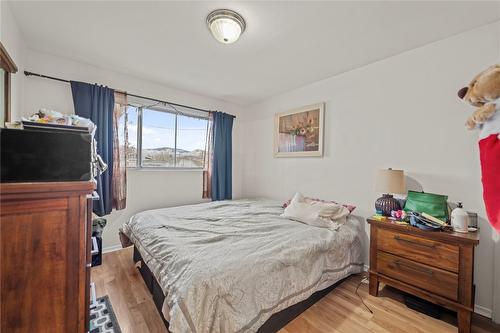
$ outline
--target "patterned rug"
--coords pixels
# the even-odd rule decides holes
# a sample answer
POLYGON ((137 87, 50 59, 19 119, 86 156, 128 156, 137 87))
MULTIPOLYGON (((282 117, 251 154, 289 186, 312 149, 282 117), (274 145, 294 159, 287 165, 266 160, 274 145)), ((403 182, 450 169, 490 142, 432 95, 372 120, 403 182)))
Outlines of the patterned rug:
POLYGON ((108 296, 104 296, 97 299, 97 306, 90 310, 90 333, 121 333, 121 330, 119 326, 115 315, 110 301, 108 296))

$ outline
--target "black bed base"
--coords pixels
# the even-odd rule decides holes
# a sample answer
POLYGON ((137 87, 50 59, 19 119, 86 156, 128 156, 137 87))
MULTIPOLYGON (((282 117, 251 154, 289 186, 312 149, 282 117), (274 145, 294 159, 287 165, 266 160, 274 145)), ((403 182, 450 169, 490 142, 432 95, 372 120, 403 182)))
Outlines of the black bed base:
MULTIPOLYGON (((295 318, 319 300, 325 296, 345 280, 344 278, 336 283, 322 290, 316 292, 307 299, 289 307, 279 312, 274 314, 259 328, 258 333, 274 333, 278 331, 295 318)), ((143 260, 141 255, 134 245, 133 259, 135 263, 140 262, 140 267, 138 268, 143 279, 151 294, 156 307, 167 329, 169 328, 169 323, 165 319, 162 313, 162 308, 165 297, 161 288, 149 268, 143 260)))

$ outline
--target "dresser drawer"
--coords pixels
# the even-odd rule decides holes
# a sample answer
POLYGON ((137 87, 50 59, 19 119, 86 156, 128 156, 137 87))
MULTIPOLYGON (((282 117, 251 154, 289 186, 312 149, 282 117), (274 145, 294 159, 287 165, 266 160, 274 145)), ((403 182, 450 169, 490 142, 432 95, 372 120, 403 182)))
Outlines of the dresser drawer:
POLYGON ((377 252, 377 270, 382 274, 400 281, 445 297, 455 301, 458 299, 458 275, 454 273, 409 260, 383 252, 377 252))
POLYGON ((415 261, 454 272, 458 272, 459 266, 459 250, 458 246, 443 243, 424 238, 391 231, 384 229, 378 229, 377 244, 378 249, 387 252, 415 261))

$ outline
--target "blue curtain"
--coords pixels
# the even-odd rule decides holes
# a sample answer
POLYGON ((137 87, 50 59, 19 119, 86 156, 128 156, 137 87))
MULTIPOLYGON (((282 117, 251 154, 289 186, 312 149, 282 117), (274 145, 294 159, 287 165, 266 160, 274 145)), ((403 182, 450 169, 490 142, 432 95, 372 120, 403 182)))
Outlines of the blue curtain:
POLYGON ((95 138, 97 142, 97 152, 108 166, 107 170, 97 179, 97 192, 100 198, 98 202, 94 201, 93 212, 99 216, 103 216, 111 213, 112 207, 112 181, 113 159, 113 121, 114 97, 114 90, 106 87, 81 82, 71 81, 71 86, 75 111, 75 115, 90 119, 96 126, 95 138))
POLYGON ((212 172, 211 179, 211 196, 212 200, 225 200, 232 199, 232 129, 234 116, 220 112, 212 112, 213 148, 212 172))

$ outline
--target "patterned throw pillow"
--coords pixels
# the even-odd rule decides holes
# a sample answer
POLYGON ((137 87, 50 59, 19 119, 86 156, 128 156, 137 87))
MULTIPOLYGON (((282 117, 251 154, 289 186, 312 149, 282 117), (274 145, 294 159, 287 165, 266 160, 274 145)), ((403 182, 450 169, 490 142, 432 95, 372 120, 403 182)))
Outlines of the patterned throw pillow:
MULTIPOLYGON (((330 200, 325 200, 317 198, 314 198, 306 197, 303 199, 307 202, 308 200, 309 202, 314 201, 326 203, 332 203, 341 205, 347 208, 351 214, 354 210, 355 210, 356 206, 348 204, 342 204, 335 201, 330 200)), ((292 199, 290 199, 283 203, 282 208, 285 208, 290 204, 291 200, 292 199)))

